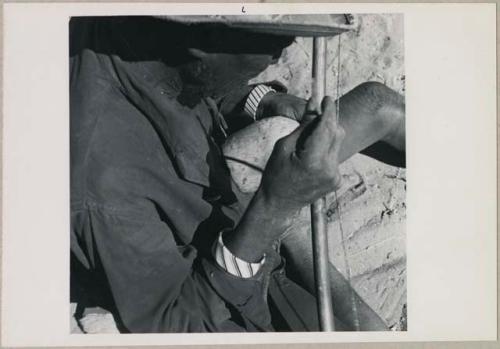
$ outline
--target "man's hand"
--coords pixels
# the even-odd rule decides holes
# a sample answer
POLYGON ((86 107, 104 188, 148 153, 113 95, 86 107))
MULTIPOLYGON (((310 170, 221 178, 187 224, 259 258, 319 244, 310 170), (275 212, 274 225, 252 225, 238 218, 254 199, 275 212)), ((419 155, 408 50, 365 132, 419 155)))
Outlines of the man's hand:
POLYGON ((303 124, 288 136, 281 139, 277 142, 265 169, 262 179, 261 190, 265 197, 282 209, 297 210, 334 190, 340 186, 341 176, 338 169, 340 147, 345 134, 341 126, 337 124, 335 104, 332 98, 326 96, 319 107, 316 101, 311 100, 307 103, 303 124))
POLYGON ((316 101, 309 101, 304 116, 304 123, 289 135, 279 140, 275 145, 264 172, 260 186, 253 198, 244 215, 232 234, 225 235, 224 240, 225 244, 234 255, 248 262, 258 262, 266 250, 290 225, 294 214, 303 207, 339 187, 341 176, 338 169, 340 148, 344 137, 344 130, 337 124, 334 100, 326 96, 319 107, 316 101))
POLYGON ((268 93, 263 97, 258 106, 256 116, 257 119, 275 116, 284 116, 300 122, 306 110, 307 103, 304 99, 285 93, 276 92, 274 93, 268 93))

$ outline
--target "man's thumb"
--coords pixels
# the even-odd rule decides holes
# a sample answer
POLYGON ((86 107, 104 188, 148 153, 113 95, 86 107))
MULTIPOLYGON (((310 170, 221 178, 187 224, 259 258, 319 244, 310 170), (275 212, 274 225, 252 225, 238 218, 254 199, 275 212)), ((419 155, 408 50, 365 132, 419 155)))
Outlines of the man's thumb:
POLYGON ((317 125, 319 119, 315 118, 308 121, 303 121, 291 134, 286 137, 287 148, 289 147, 293 147, 297 155, 300 157, 300 154, 307 148, 306 144, 311 137, 313 132, 317 125))

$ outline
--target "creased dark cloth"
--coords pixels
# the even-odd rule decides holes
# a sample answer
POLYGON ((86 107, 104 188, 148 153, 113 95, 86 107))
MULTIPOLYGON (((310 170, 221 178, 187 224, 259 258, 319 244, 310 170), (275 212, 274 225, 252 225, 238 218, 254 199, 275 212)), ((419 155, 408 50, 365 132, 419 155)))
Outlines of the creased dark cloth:
POLYGON ((219 230, 235 224, 243 212, 245 199, 231 185, 229 174, 224 165, 217 146, 211 137, 212 117, 202 101, 192 109, 182 106, 175 99, 177 78, 162 62, 122 59, 120 53, 126 50, 112 25, 87 20, 82 24, 72 22, 72 35, 80 35, 78 43, 87 45, 71 57, 70 81, 71 129, 71 246, 76 260, 93 273, 103 274, 123 326, 130 332, 174 332, 270 330, 270 320, 262 289, 262 274, 250 279, 239 279, 231 276, 214 264, 208 249, 219 230))
MULTIPOLYGON (((214 120, 205 102, 201 100, 190 108, 177 102, 181 87, 179 76, 158 58, 157 40, 129 27, 119 19, 98 20, 77 18, 70 22, 70 52, 71 235, 72 272, 78 270, 93 287, 98 298, 107 293, 113 311, 123 331, 138 333, 144 332, 269 331, 273 328, 266 298, 269 274, 280 262, 279 256, 271 248, 265 266, 257 275, 248 279, 237 278, 224 271, 214 262, 210 251, 218 233, 225 228, 235 226, 251 198, 240 192, 232 182, 218 146, 213 138, 214 120)), ((168 45, 160 50, 168 51, 168 45)))

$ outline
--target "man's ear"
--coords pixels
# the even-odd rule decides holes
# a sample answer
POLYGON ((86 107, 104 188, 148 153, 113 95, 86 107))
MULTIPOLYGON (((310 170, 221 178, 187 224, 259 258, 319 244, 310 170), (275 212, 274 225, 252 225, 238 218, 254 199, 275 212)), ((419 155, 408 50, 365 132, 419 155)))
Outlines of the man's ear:
POLYGON ((188 48, 188 50, 189 54, 196 58, 201 59, 202 59, 206 58, 207 54, 207 53, 199 49, 195 48, 188 48))

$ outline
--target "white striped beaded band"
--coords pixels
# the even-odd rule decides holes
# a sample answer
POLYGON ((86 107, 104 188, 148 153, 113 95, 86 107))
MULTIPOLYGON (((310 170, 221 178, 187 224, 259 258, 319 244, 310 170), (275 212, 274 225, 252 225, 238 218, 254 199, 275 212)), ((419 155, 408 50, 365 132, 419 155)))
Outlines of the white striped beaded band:
POLYGON ((225 246, 222 239, 222 234, 224 231, 219 234, 218 239, 215 244, 214 251, 214 256, 216 261, 219 266, 232 275, 243 278, 248 278, 252 277, 257 274, 261 267, 265 261, 265 254, 260 262, 254 263, 250 263, 243 260, 233 255, 225 246))
POLYGON ((265 85, 258 85, 254 87, 247 97, 244 108, 244 111, 255 120, 258 106, 263 97, 267 94, 271 92, 276 92, 274 89, 265 85))

